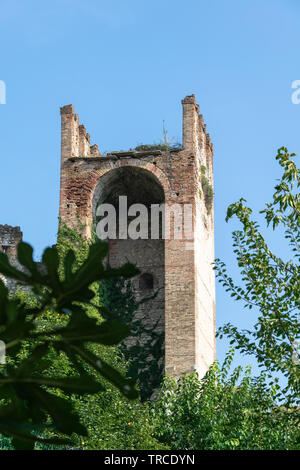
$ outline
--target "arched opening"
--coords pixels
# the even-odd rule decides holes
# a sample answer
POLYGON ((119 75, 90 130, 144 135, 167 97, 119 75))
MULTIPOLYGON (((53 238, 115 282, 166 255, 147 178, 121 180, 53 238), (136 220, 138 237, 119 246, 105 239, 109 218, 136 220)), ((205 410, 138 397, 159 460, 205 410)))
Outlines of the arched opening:
POLYGON ((152 274, 148 273, 143 273, 140 277, 139 282, 139 286, 140 290, 152 290, 154 286, 154 278, 152 274))
MULTIPOLYGON (((120 309, 125 311, 123 315, 123 320, 134 326, 134 334, 126 342, 127 353, 132 361, 132 366, 128 375, 138 377, 141 384, 141 392, 142 398, 149 398, 159 386, 164 369, 165 298, 165 248, 161 229, 163 222, 161 213, 159 221, 151 219, 151 205, 155 204, 157 207, 165 201, 164 189, 156 177, 150 171, 137 167, 124 166, 107 172, 99 179, 93 195, 93 217, 98 237, 107 240, 110 246, 108 263, 113 267, 117 267, 129 261, 137 265, 141 274, 131 281, 130 287, 120 284, 124 295, 124 302, 119 303, 120 309), (102 206, 109 211, 111 206, 115 212, 116 229, 108 233, 103 230, 104 224, 98 229, 109 213, 98 209, 102 206), (128 297, 128 289, 132 291, 135 301, 138 306, 135 310, 126 304, 128 297), (151 229, 153 224, 159 222, 158 236, 153 239, 151 229), (130 350, 135 350, 135 356, 130 357, 130 350), (145 302, 140 302, 145 298, 149 299, 145 302), (123 204, 126 196, 126 205, 123 204)), ((105 295, 108 300, 108 307, 113 308, 114 303, 107 290, 105 295)), ((111 292, 116 294, 116 285, 110 287, 111 292)))
POLYGON ((5 254, 13 254, 15 250, 13 246, 9 245, 5 246, 7 245, 3 245, 1 246, 0 247, 0 252, 4 253, 5 254))

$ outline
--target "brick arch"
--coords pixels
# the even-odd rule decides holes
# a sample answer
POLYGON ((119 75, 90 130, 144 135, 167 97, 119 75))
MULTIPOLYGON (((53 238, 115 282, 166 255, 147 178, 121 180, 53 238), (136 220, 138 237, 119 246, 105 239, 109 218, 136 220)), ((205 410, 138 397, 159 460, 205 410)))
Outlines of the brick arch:
POLYGON ((151 188, 151 192, 159 191, 158 187, 161 189, 160 200, 155 202, 164 202, 169 199, 170 188, 168 180, 165 176, 162 171, 157 169, 154 165, 127 165, 121 163, 101 173, 101 175, 94 182, 93 189, 91 193, 90 204, 90 210, 93 216, 95 215, 95 206, 101 194, 101 190, 105 191, 109 187, 110 183, 110 179, 116 181, 118 178, 118 174, 121 174, 121 170, 127 168, 132 170, 133 174, 135 169, 142 170, 137 174, 150 182, 152 178, 152 182, 157 184, 155 188, 151 188))
POLYGON ((85 211, 83 206, 81 216, 85 226, 83 235, 87 238, 91 237, 93 217, 93 203, 95 191, 102 177, 110 172, 121 168, 128 167, 139 168, 148 171, 153 176, 163 189, 166 203, 168 203, 174 197, 174 193, 171 188, 169 180, 165 173, 159 168, 155 164, 134 158, 125 158, 127 159, 112 160, 101 166, 90 171, 86 181, 86 185, 88 191, 82 191, 85 201, 85 211))
POLYGON ((140 168, 147 171, 153 175, 164 191, 166 201, 170 200, 172 196, 172 192, 169 181, 167 177, 164 172, 155 165, 151 163, 135 159, 123 159, 115 162, 111 162, 110 167, 106 168, 102 168, 96 171, 94 175, 93 182, 92 190, 90 200, 90 207, 92 210, 92 205, 94 194, 95 189, 99 182, 100 178, 106 174, 119 168, 127 167, 140 168))

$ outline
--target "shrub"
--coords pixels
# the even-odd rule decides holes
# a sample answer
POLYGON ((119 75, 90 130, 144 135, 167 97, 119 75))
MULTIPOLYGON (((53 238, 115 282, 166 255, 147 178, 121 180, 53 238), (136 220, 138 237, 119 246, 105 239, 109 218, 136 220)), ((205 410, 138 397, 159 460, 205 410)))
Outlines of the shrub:
POLYGON ((18 347, 8 347, 8 364, 0 372, 0 385, 8 380, 12 385, 8 389, 4 386, 0 387, 0 432, 7 437, 0 437, 1 448, 33 448, 46 449, 61 446, 66 448, 103 449, 165 448, 153 438, 152 426, 149 422, 149 406, 127 400, 138 396, 133 379, 124 379, 127 364, 116 345, 129 333, 129 328, 109 316, 109 312, 105 308, 106 322, 101 314, 103 310, 98 298, 98 284, 101 279, 113 276, 125 279, 139 272, 132 266, 113 270, 102 265, 101 261, 107 250, 102 242, 90 245, 82 240, 79 234, 61 226, 57 246, 46 251, 43 259, 48 271, 39 274, 32 259, 32 248, 25 244, 19 244, 19 260, 27 269, 28 273, 22 273, 10 266, 6 257, 0 257, 0 266, 6 275, 10 275, 33 286, 31 293, 21 291, 9 299, 5 287, 1 285, 0 335, 9 345, 17 341, 18 347), (79 292, 73 287, 79 279, 81 284, 79 292))
POLYGON ((275 386, 268 386, 264 375, 253 379, 249 366, 243 374, 242 368, 238 367, 230 374, 230 368, 234 352, 230 352, 221 368, 218 363, 213 364, 204 378, 200 380, 196 373, 183 376, 177 380, 173 378, 166 378, 158 402, 153 405, 153 418, 156 424, 156 437, 163 443, 174 449, 197 449, 204 450, 237 449, 241 450, 254 449, 299 449, 299 418, 297 409, 287 409, 277 406, 276 399, 277 390, 275 386))

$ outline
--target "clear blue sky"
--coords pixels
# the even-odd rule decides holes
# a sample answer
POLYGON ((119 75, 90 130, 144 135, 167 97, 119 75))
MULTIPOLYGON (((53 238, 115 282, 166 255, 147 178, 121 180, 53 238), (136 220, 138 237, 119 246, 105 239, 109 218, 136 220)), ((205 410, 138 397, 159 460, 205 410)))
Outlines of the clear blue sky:
MULTIPOLYGON (((195 93, 215 146, 215 208, 216 254, 234 268, 231 246, 231 232, 235 226, 224 222, 226 207, 243 195, 254 209, 259 209, 271 197, 274 180, 280 175, 274 157, 277 148, 283 145, 300 154, 300 105, 291 104, 292 82, 300 78, 299 59, 300 29, 300 2, 296 0, 161 0, 0 0, 0 79, 7 83, 7 105, 0 105, 1 206, 0 223, 22 226, 25 239, 34 245, 38 256, 44 247, 55 242, 57 226, 59 187, 60 131, 59 106, 72 103, 91 135, 92 143, 98 143, 100 150, 125 149, 140 143, 151 143, 162 138, 162 121, 165 120, 169 135, 181 140, 181 99, 187 94, 195 93)), ((217 286, 217 317, 219 326, 229 320, 237 324, 248 325, 249 319, 242 307, 229 299, 221 287, 217 286)), ((218 358, 223 359, 226 343, 218 344, 218 358)), ((274 248, 281 248, 278 237, 273 243, 274 248)))

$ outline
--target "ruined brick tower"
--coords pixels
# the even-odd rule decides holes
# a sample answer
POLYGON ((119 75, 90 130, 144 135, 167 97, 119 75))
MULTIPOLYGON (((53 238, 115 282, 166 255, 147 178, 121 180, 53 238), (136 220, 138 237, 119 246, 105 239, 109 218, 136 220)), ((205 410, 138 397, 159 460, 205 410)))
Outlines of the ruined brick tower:
POLYGON ((165 354, 164 361, 166 374, 177 375, 195 368, 202 377, 215 358, 215 281, 212 266, 214 259, 214 228, 212 190, 213 184, 213 147, 194 96, 190 95, 183 100, 183 127, 182 148, 163 150, 112 152, 102 157, 96 145, 90 146, 90 137, 83 125, 79 125, 79 119, 72 105, 62 106, 60 217, 60 221, 70 227, 82 229, 85 237, 91 237, 98 203, 110 203, 117 207, 119 196, 128 196, 128 207, 139 202, 147 206, 164 203, 168 207, 176 204, 182 207, 192 205, 193 231, 178 238, 174 235, 168 239, 126 239, 122 237, 110 241, 110 264, 117 266, 128 260, 137 264, 142 274, 134 283, 137 295, 141 297, 159 288, 157 297, 144 305, 138 313, 148 325, 158 322, 158 328, 165 331, 165 354))

